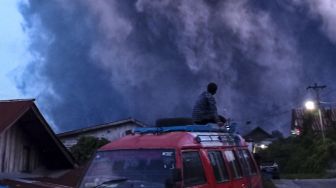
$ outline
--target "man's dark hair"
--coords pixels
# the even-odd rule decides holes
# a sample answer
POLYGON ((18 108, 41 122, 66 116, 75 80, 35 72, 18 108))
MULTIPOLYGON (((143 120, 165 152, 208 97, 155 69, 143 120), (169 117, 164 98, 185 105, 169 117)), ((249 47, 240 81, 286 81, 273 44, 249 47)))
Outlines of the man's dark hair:
POLYGON ((211 82, 212 83, 209 83, 207 87, 207 91, 212 94, 215 94, 217 90, 217 85, 215 83, 211 82))

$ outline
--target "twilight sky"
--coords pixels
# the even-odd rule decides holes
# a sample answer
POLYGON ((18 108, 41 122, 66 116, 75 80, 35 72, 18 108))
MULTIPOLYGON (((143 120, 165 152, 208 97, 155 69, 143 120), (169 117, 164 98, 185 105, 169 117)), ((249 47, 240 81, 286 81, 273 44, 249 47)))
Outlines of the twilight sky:
POLYGON ((23 21, 22 15, 20 13, 17 8, 17 2, 9 0, 2 0, 0 3, 0 55, 1 59, 0 63, 1 67, 0 72, 0 98, 4 99, 21 97, 20 91, 15 87, 15 83, 14 78, 12 73, 16 71, 15 69, 24 63, 29 56, 27 49, 28 46, 27 41, 28 43, 25 33, 22 31, 21 24, 23 21))
POLYGON ((190 116, 193 103, 209 82, 214 81, 220 86, 216 97, 220 113, 235 120, 243 132, 259 125, 269 131, 278 129, 288 135, 289 131, 291 109, 302 106, 303 101, 312 95, 304 89, 315 82, 329 86, 323 95, 323 101, 336 102, 334 81, 336 77, 336 0, 256 0, 223 1, 217 0, 164 0, 160 1, 144 0, 77 0, 71 1, 61 0, 47 1, 37 0, 19 1, 1 0, 0 5, 0 99, 23 98, 35 98, 39 107, 54 129, 59 132, 130 117, 152 124, 156 118, 190 116), (251 121, 252 125, 245 125, 245 121, 251 121))

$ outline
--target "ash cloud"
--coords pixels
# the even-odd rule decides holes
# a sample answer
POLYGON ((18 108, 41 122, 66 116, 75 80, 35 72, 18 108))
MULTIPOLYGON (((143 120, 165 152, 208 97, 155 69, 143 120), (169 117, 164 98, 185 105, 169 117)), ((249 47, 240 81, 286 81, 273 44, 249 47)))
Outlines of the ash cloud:
POLYGON ((300 8, 305 7, 303 8, 308 8, 310 15, 312 18, 317 20, 321 23, 320 26, 321 31, 323 31, 326 36, 335 43, 336 41, 336 34, 335 36, 336 30, 336 1, 330 0, 312 0, 308 1, 300 0, 291 0, 295 8, 300 8))
MULTIPOLYGON (((188 0, 180 1, 170 0, 156 1, 144 0, 112 1, 44 1, 32 0, 20 7, 25 20, 25 29, 31 38, 30 50, 36 59, 29 64, 18 85, 22 91, 36 95, 43 111, 55 123, 59 130, 63 131, 129 117, 133 117, 150 124, 161 117, 190 116, 193 103, 201 91, 205 89, 208 82, 213 81, 218 83, 219 89, 217 96, 219 111, 243 125, 245 121, 251 120, 254 126, 258 125, 270 130, 279 129, 287 133, 289 129, 290 109, 300 104, 305 92, 306 84, 319 81, 329 84, 334 68, 331 63, 335 49, 332 32, 333 17, 324 21, 328 27, 322 27, 326 34, 321 33, 319 29, 311 30, 314 25, 321 24, 320 20, 316 20, 309 5, 294 0, 280 1, 247 1, 188 0), (320 60, 324 60, 324 67, 317 72, 316 68, 320 60), (315 45, 320 46, 321 55, 314 51, 315 45), (316 40, 311 43, 307 40, 316 40)), ((323 8, 318 8, 320 16, 325 12, 323 8)), ((251 128, 242 126, 242 131, 251 128)))

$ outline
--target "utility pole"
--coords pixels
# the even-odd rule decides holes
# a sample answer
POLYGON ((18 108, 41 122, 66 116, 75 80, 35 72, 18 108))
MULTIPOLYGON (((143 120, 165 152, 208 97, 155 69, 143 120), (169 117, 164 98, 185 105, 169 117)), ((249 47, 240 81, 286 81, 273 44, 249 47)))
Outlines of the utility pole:
POLYGON ((328 86, 324 85, 318 85, 316 82, 313 86, 309 86, 308 85, 307 90, 313 90, 315 92, 316 96, 316 101, 318 110, 318 114, 320 123, 321 129, 322 134, 323 142, 325 141, 324 126, 323 121, 321 110, 320 93, 320 91, 326 88, 328 86))
POLYGON ((320 108, 320 91, 326 88, 328 86, 324 85, 318 85, 316 82, 313 86, 309 86, 308 85, 307 90, 310 90, 311 89, 315 91, 316 97, 316 101, 319 108, 320 108))

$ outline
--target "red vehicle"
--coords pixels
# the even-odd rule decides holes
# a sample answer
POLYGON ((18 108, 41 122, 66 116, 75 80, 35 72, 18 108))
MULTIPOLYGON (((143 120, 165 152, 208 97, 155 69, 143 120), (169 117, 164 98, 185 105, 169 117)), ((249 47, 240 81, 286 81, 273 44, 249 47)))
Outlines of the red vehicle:
POLYGON ((262 188, 262 184, 260 172, 245 142, 239 135, 227 133, 219 129, 215 129, 207 126, 190 125, 192 126, 185 126, 153 128, 142 128, 138 129, 132 134, 104 146, 97 152, 81 181, 80 188, 105 188, 109 187, 122 188, 126 187, 163 188, 176 187, 180 188, 184 187, 199 188, 262 188))

